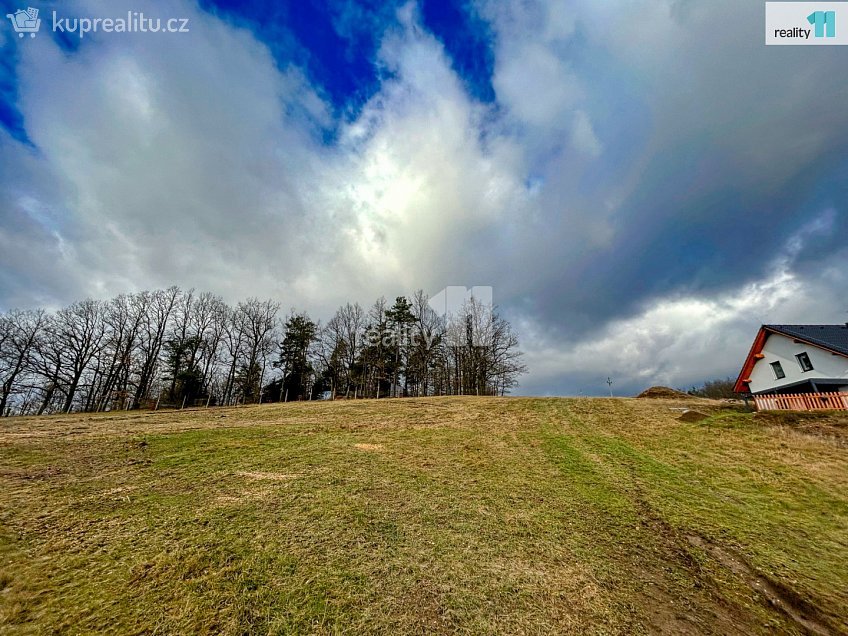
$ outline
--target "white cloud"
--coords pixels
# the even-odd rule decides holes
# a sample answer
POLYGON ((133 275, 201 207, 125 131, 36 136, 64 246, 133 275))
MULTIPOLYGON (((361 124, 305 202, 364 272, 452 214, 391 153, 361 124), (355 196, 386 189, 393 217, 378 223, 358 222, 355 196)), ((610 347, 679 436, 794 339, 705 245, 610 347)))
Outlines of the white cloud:
POLYGON ((579 111, 575 114, 572 132, 572 143, 575 148, 593 157, 596 157, 601 154, 603 148, 601 142, 597 137, 588 116, 585 111, 579 111))
POLYGON ((633 394, 655 384, 682 388, 700 386, 705 380, 734 376, 740 369, 760 324, 835 323, 845 314, 842 299, 831 292, 848 286, 848 273, 843 266, 845 257, 837 257, 816 278, 805 278, 792 271, 798 238, 809 234, 806 228, 788 242, 784 252, 775 259, 770 276, 716 296, 681 295, 655 300, 634 316, 605 323, 597 332, 575 342, 565 342, 538 330, 538 324, 531 319, 521 321, 519 331, 525 335, 528 363, 534 373, 523 389, 530 393, 568 393, 577 389, 598 394, 604 393, 603 379, 611 375, 620 389, 633 394))
POLYGON ((537 2, 505 3, 482 0, 477 4, 481 15, 490 20, 496 31, 495 48, 495 65, 492 83, 499 103, 504 109, 505 119, 518 133, 530 163, 559 150, 569 142, 569 135, 579 151, 595 155, 594 135, 589 114, 582 109, 586 96, 584 82, 574 71, 566 51, 569 40, 574 36, 578 11, 560 2, 537 2))
POLYGON ((415 285, 440 288, 458 271, 472 269, 479 254, 472 249, 474 234, 494 225, 511 223, 510 211, 522 204, 524 189, 511 145, 494 140, 485 148, 480 133, 485 114, 482 107, 472 102, 451 70, 439 43, 418 31, 412 28, 391 37, 383 47, 381 57, 398 75, 384 85, 380 93, 366 106, 359 122, 352 125, 345 148, 344 192, 337 194, 343 205, 351 205, 352 215, 346 231, 358 256, 387 284, 407 289, 415 285))
POLYGON ((780 272, 770 279, 748 285, 733 293, 715 298, 688 297, 664 299, 653 303, 638 315, 609 323, 597 334, 570 346, 531 343, 528 352, 529 363, 534 369, 533 382, 551 390, 558 378, 566 377, 570 386, 585 386, 591 378, 613 376, 619 385, 648 387, 655 384, 685 386, 722 376, 741 363, 753 337, 750 326, 770 317, 796 300, 804 288, 795 277, 786 272, 780 272))
POLYGON ((75 268, 89 279, 84 289, 69 289, 69 294, 114 292, 142 285, 165 285, 175 281, 219 289, 233 296, 259 278, 265 291, 274 288, 275 267, 298 273, 306 265, 294 257, 309 219, 303 203, 304 192, 315 179, 317 147, 309 135, 310 121, 325 116, 314 93, 295 70, 278 70, 269 52, 246 31, 233 29, 187 5, 174 5, 176 15, 191 15, 192 33, 166 36, 115 34, 84 43, 76 54, 67 55, 48 39, 39 38, 21 52, 21 105, 30 137, 39 149, 42 173, 57 174, 59 193, 55 200, 42 202, 63 220, 55 229, 76 251, 75 268))
MULTIPOLYGON (((191 16, 191 34, 151 39, 151 35, 114 35, 86 43, 71 56, 43 37, 22 51, 21 108, 39 156, 31 158, 30 172, 55 181, 29 188, 32 205, 16 207, 28 219, 44 208, 54 221, 45 231, 56 235, 72 256, 53 273, 59 303, 81 295, 107 295, 141 287, 180 284, 218 291, 233 299, 250 294, 268 295, 321 312, 344 300, 423 288, 434 291, 481 264, 473 247, 474 235, 494 224, 509 224, 525 193, 514 145, 495 133, 483 140, 485 108, 468 97, 437 40, 420 29, 412 4, 406 7, 401 26, 386 36, 379 61, 393 73, 355 121, 342 127, 338 146, 322 145, 318 127, 328 122, 328 109, 296 68, 278 68, 268 50, 247 31, 234 28, 183 3, 173 3, 172 14, 191 16)), ((27 148, 8 139, 6 161, 13 164, 27 148)), ((44 253, 43 238, 34 239, 27 249, 44 253)))
POLYGON ((555 131, 564 125, 563 115, 578 103, 583 93, 576 77, 562 60, 547 47, 531 42, 525 42, 520 46, 510 47, 499 55, 499 62, 493 82, 499 100, 510 109, 511 114, 527 125, 555 131))

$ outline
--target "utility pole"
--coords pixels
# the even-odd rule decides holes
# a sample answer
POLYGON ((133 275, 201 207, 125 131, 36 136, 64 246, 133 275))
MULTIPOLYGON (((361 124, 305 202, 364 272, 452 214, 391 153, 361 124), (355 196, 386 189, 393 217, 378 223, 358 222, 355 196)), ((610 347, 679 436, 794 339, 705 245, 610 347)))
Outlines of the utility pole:
POLYGON ((610 377, 608 377, 606 383, 608 384, 609 388, 610 397, 613 397, 612 388, 613 381, 612 381, 610 377))

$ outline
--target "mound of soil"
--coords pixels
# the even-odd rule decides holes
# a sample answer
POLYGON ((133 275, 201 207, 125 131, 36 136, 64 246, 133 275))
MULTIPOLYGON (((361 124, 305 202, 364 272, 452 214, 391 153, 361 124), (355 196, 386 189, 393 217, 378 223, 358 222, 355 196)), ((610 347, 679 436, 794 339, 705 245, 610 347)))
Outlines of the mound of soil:
POLYGON ((683 422, 692 423, 696 423, 706 419, 708 419, 708 415, 695 410, 685 410, 682 414, 678 419, 683 422))
POLYGON ((687 394, 668 387, 656 386, 648 389, 639 394, 636 398, 668 399, 688 399, 693 397, 687 394))

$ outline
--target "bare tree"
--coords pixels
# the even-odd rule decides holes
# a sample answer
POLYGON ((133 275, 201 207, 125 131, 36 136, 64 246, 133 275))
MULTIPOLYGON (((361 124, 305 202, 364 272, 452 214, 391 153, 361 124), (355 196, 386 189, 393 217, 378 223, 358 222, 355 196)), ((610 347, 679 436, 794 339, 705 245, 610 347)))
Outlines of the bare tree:
POLYGON ((364 309, 357 303, 353 304, 348 303, 338 309, 336 313, 328 322, 323 335, 325 346, 330 343, 331 354, 336 358, 338 367, 339 381, 344 388, 346 397, 350 397, 352 390, 355 394, 359 380, 356 376, 356 365, 364 343, 366 320, 364 309))
POLYGON ((142 296, 144 303, 144 310, 141 331, 142 335, 139 348, 140 362, 133 407, 139 408, 143 400, 148 398, 154 381, 160 354, 172 311, 181 293, 178 287, 172 287, 166 290, 160 290, 150 293, 144 292, 142 296))
POLYGON ((517 338, 507 322, 473 299, 448 320, 434 313, 424 292, 398 297, 391 307, 380 297, 367 312, 358 304, 343 304, 324 327, 293 309, 282 334, 277 318, 279 302, 251 298, 232 308, 216 295, 172 288, 120 296, 108 301, 85 300, 50 314, 39 311, 15 311, 0 315, 0 416, 32 409, 40 413, 75 409, 95 411, 153 405, 152 392, 158 387, 167 404, 183 405, 188 397, 205 399, 205 405, 262 400, 263 391, 282 397, 287 388, 297 396, 312 396, 319 387, 347 395, 375 397, 444 394, 505 394, 525 371, 517 338), (265 385, 266 370, 279 367, 284 375, 265 385), (269 365, 269 357, 282 339, 281 358, 269 365), (288 377, 295 368, 297 377, 288 377))
POLYGON ((245 348, 246 330, 245 318, 242 312, 227 308, 224 323, 223 339, 229 362, 225 377, 222 400, 224 404, 230 404, 234 396, 235 380, 237 369, 245 348))
POLYGON ((448 367, 446 371, 451 378, 451 389, 453 393, 482 395, 503 394, 517 383, 517 378, 527 370, 520 360, 522 355, 518 348, 518 341, 509 324, 495 313, 494 308, 473 298, 464 304, 458 313, 449 317, 446 333, 448 367))
POLYGON ((256 400, 260 397, 268 355, 273 351, 275 344, 275 339, 272 334, 276 326, 276 315, 279 310, 279 303, 251 298, 237 306, 237 313, 241 315, 241 320, 244 326, 244 346, 245 358, 242 370, 243 379, 240 383, 244 398, 256 400))
POLYGON ((414 382, 417 388, 417 395, 422 396, 428 395, 432 380, 431 367, 435 360, 444 337, 444 319, 435 312, 429 305, 429 298, 421 289, 413 294, 411 311, 416 321, 415 332, 410 368, 414 374, 414 382))
POLYGON ((103 304, 90 299, 72 304, 56 313, 50 333, 60 345, 59 350, 65 354, 65 363, 62 370, 66 379, 65 400, 62 409, 64 413, 70 411, 84 373, 92 360, 99 351, 103 343, 105 334, 105 324, 103 320, 103 304))
POLYGON ((513 332, 510 324, 495 313, 492 323, 491 342, 488 353, 492 362, 489 367, 490 372, 486 383, 494 389, 494 394, 503 395, 518 384, 518 378, 527 371, 527 367, 523 364, 517 335, 513 332))
POLYGON ((178 295, 171 314, 170 330, 168 339, 164 343, 170 354, 167 358, 166 366, 170 385, 168 394, 171 399, 176 399, 175 388, 183 368, 183 363, 189 364, 189 352, 196 352, 198 344, 193 342, 190 332, 195 302, 194 290, 191 289, 178 295))
POLYGON ((99 384, 96 388, 93 409, 98 411, 110 408, 129 408, 129 380, 133 365, 135 350, 139 343, 140 329, 145 318, 146 298, 144 294, 137 295, 121 295, 108 302, 104 308, 104 320, 107 332, 104 346, 102 352, 104 370, 99 384))
POLYGON ((316 355, 325 369, 325 376, 329 380, 331 393, 334 398, 339 387, 349 383, 349 371, 346 365, 348 344, 345 337, 338 311, 319 332, 315 349, 316 355))
POLYGON ((201 308, 200 314, 208 315, 208 323, 198 317, 198 330, 201 322, 206 325, 203 329, 203 343, 201 352, 203 375, 203 384, 210 395, 214 392, 214 385, 218 384, 218 378, 217 374, 218 366, 221 361, 221 352, 231 311, 221 298, 211 295, 201 295, 201 308))
POLYGON ((380 297, 373 304, 367 315, 367 330, 370 340, 362 348, 361 360, 363 371, 364 390, 378 399, 381 395, 381 385, 386 379, 386 359, 387 349, 384 344, 388 331, 388 325, 386 316, 387 302, 384 297, 380 297))
POLYGON ((26 371, 32 367, 36 343, 47 322, 46 313, 42 310, 22 311, 12 310, 0 318, 0 416, 6 415, 10 398, 16 389, 16 383, 26 371))

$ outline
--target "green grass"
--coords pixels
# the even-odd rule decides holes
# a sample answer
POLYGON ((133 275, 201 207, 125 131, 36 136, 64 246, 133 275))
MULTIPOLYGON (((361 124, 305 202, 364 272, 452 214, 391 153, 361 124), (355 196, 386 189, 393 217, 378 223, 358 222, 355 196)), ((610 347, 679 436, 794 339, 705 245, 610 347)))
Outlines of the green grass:
POLYGON ((844 423, 834 419, 819 427, 782 425, 703 401, 693 403, 713 416, 697 424, 680 423, 670 401, 645 400, 440 398, 275 405, 220 410, 12 419, 0 423, 0 634, 108 632, 122 634, 433 633, 621 633, 848 633, 848 461, 844 423), (781 595, 777 605, 756 587, 756 579, 773 584, 781 595))

